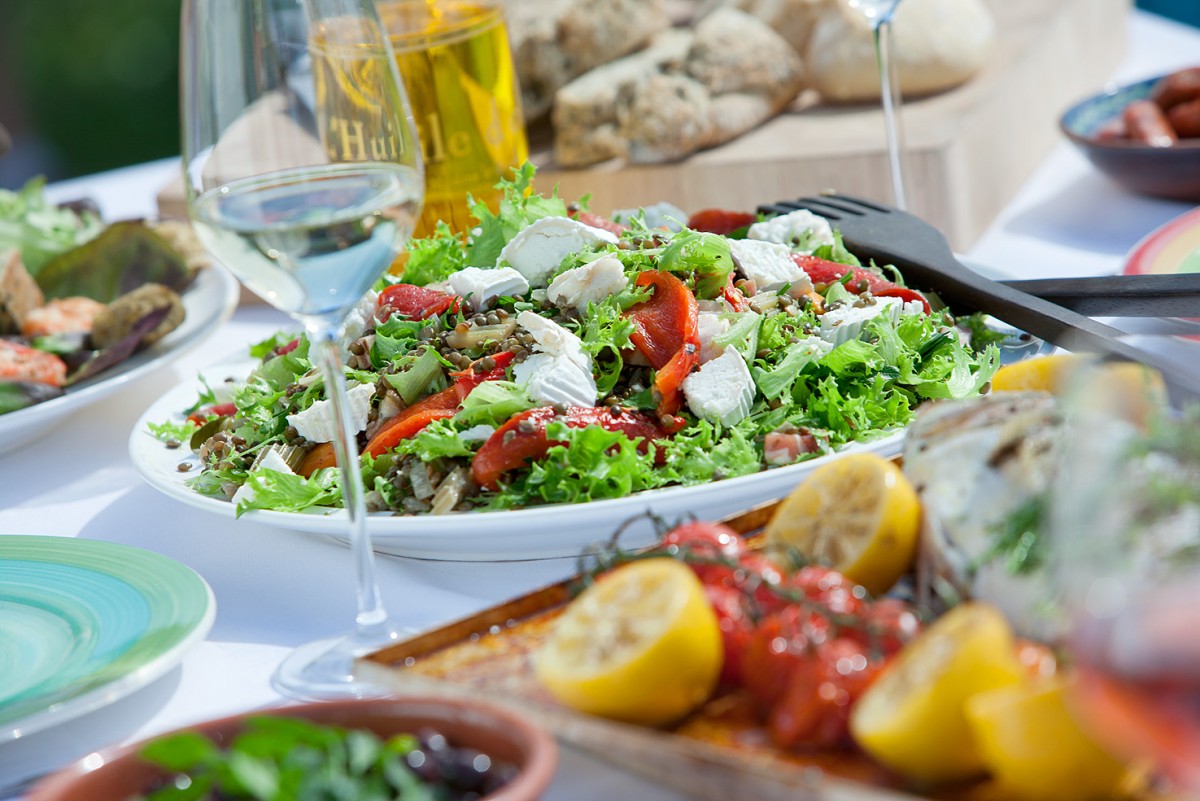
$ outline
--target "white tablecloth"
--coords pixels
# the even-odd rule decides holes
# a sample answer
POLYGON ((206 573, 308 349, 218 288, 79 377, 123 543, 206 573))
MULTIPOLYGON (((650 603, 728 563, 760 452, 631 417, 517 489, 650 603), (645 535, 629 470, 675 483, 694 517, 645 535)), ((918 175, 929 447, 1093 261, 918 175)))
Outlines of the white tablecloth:
MULTIPOLYGON (((40 534, 108 540, 154 550, 191 566, 209 582, 217 598, 217 619, 208 638, 186 654, 181 666, 129 697, 69 723, 0 746, 0 789, 30 774, 51 770, 98 748, 141 738, 182 724, 280 701, 268 684, 277 662, 296 645, 347 631, 354 615, 352 566, 347 548, 315 537, 244 521, 232 522, 191 510, 157 493, 139 479, 127 456, 127 435, 140 412, 168 389, 195 376, 198 369, 242 350, 246 344, 290 323, 283 315, 262 307, 244 307, 203 346, 157 374, 143 378, 25 448, 0 457, 0 533, 40 534)), ((974 262, 1019 277, 1115 273, 1136 242, 1164 222, 1188 210, 1187 204, 1133 197, 1110 184, 1064 141, 1055 149, 967 256, 974 262)), ((570 562, 535 567, 428 563, 381 556, 377 567, 386 604, 400 624, 420 629, 481 608, 567 572, 570 562)), ((166 160, 52 186, 55 199, 90 195, 109 218, 154 214, 154 196, 178 168, 177 160, 166 160)), ((1200 31, 1137 12, 1132 19, 1130 52, 1113 80, 1130 80, 1193 64, 1200 52, 1200 31)), ((627 797, 651 801, 681 797, 579 754, 565 750, 549 801, 627 797)))

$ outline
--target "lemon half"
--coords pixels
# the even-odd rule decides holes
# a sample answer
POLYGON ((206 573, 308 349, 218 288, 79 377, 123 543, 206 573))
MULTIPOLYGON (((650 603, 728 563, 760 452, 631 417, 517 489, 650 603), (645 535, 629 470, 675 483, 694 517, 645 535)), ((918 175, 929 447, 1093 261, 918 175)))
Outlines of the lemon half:
POLYGON ((915 781, 928 785, 973 777, 984 772, 985 764, 971 734, 964 708, 967 700, 982 692, 1019 683, 1025 673, 1015 654, 1013 636, 1001 612, 985 604, 969 603, 954 608, 900 652, 895 661, 863 695, 853 709, 850 720, 851 733, 862 749, 886 766, 915 781))
POLYGON ((766 529, 767 548, 784 550, 791 548, 808 558, 832 567, 876 595, 886 592, 912 564, 917 543, 920 520, 920 505, 913 487, 895 464, 875 454, 862 453, 843 456, 813 471, 779 506, 766 529))
POLYGON ((976 695, 966 702, 966 714, 976 742, 989 770, 1001 785, 1011 789, 1024 801, 1090 801, 1112 798, 1121 784, 1125 771, 1124 766, 1090 737, 1081 727, 1069 708, 1066 695, 1070 687, 1070 680, 1057 677, 1005 687, 976 695))
POLYGON ((695 573, 685 564, 670 557, 633 562, 602 577, 568 606, 544 646, 534 655, 534 670, 541 683, 562 703, 585 713, 646 725, 661 725, 677 720, 709 698, 715 688, 724 657, 718 620, 695 573))

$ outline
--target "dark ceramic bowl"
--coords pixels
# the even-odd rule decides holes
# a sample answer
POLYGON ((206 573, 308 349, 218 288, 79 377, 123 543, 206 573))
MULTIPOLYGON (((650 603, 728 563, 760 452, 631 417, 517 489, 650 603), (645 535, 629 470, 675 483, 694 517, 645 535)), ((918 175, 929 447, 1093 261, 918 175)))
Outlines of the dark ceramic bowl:
POLYGON ((1157 147, 1126 141, 1097 141, 1095 135, 1104 124, 1119 115, 1128 102, 1148 98, 1153 87, 1163 75, 1120 87, 1105 90, 1076 104, 1066 111, 1060 121, 1060 129, 1087 157, 1097 168, 1118 184, 1134 193, 1156 197, 1188 201, 1200 201, 1200 139, 1188 139, 1170 147, 1157 147))
MULTIPOLYGON (((382 737, 429 728, 437 730, 456 746, 473 748, 518 767, 516 778, 480 801, 536 801, 548 785, 554 773, 557 757, 556 744, 548 734, 516 715, 496 707, 463 700, 421 697, 388 699, 305 704, 250 712, 190 726, 186 729, 203 733, 218 743, 230 741, 238 732, 247 718, 266 715, 286 715, 346 728, 370 730, 382 737)), ((95 753, 60 771, 35 787, 27 801, 125 801, 147 791, 164 773, 138 756, 144 742, 108 752, 95 753)))

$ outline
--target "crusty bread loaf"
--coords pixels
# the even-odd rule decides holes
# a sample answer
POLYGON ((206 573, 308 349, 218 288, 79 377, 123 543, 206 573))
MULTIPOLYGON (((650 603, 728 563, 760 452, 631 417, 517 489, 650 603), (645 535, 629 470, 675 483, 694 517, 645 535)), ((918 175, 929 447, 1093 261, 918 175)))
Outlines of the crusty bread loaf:
POLYGON ((682 64, 686 57, 693 37, 684 30, 667 30, 658 36, 646 49, 593 70, 571 82, 559 90, 555 98, 552 120, 556 134, 555 143, 556 160, 566 166, 587 165, 626 155, 629 144, 618 131, 618 103, 628 102, 634 89, 652 77, 682 64))
MULTIPOLYGON (((961 84, 977 72, 989 58, 995 39, 995 23, 983 0, 905 0, 898 8, 894 24, 894 54, 902 94, 913 96, 942 91, 961 84)), ((808 42, 805 57, 809 80, 825 100, 836 102, 857 102, 878 99, 880 92, 873 40, 869 23, 861 13, 839 2, 832 2, 817 23, 808 42)))
POLYGON ((507 0, 506 11, 514 60, 522 90, 523 109, 527 120, 536 120, 550 111, 557 90, 574 78, 643 47, 658 34, 669 28, 670 22, 662 0, 507 0))
POLYGON ((763 21, 783 38, 799 53, 805 53, 807 41, 819 17, 834 0, 706 0, 699 5, 696 18, 703 18, 720 8, 732 8, 743 11, 763 21))
POLYGON ((670 31, 655 39, 649 48, 582 76, 563 87, 556 95, 554 115, 556 161, 562 166, 577 167, 620 156, 636 163, 654 163, 679 159, 703 148, 723 143, 762 123, 789 103, 802 88, 803 62, 792 47, 761 21, 734 9, 719 9, 696 25, 693 31, 670 31))

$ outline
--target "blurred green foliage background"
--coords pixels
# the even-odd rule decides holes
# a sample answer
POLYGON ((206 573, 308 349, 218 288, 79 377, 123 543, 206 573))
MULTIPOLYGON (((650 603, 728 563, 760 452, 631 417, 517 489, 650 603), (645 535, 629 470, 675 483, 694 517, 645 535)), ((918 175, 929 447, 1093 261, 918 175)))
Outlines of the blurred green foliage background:
MULTIPOLYGON (((180 0, 0 0, 0 123, 10 131, 16 147, 0 161, 0 187, 14 188, 36 174, 56 180, 174 155, 179 149, 177 98, 180 0)), ((1141 8, 1200 26, 1200 0, 1136 0, 1141 8)))
POLYGON ((0 186, 16 186, 32 175, 43 174, 53 178, 71 177, 176 154, 179 150, 178 113, 178 53, 180 0, 0 0, 0 121, 9 131, 16 147, 0 161, 0 186))

